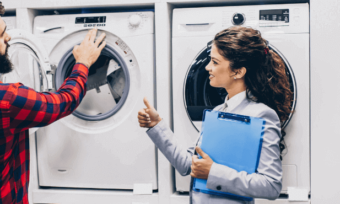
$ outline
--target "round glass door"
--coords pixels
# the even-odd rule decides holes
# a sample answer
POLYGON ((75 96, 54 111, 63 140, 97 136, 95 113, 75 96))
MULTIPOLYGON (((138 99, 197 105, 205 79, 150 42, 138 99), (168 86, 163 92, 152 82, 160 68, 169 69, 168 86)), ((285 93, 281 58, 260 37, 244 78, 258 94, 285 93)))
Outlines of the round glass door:
MULTIPOLYGON (((114 114, 123 106, 128 94, 130 85, 128 68, 120 55, 111 47, 107 45, 102 52, 97 61, 93 64, 89 70, 87 85, 87 92, 81 103, 73 114, 79 118, 90 121, 97 121, 106 119, 114 114)), ((70 75, 75 64, 75 60, 72 53, 72 49, 69 52, 65 54, 58 66, 56 77, 56 87, 59 88, 65 79, 70 75)))
MULTIPOLYGON (((228 94, 224 88, 217 88, 210 86, 209 76, 209 72, 204 69, 208 64, 210 60, 211 42, 209 42, 207 47, 201 50, 201 51, 194 60, 188 70, 184 87, 184 102, 187 112, 188 116, 192 122, 197 121, 202 121, 203 113, 203 109, 211 109, 225 102, 225 98, 228 94)), ((287 126, 292 116, 292 114, 295 108, 296 100, 296 96, 297 92, 295 79, 294 74, 288 62, 282 54, 273 46, 269 44, 269 49, 270 49, 277 53, 282 59, 286 66, 286 73, 289 79, 290 84, 290 88, 293 93, 294 97, 292 103, 292 112, 289 117, 284 123, 281 128, 283 128, 287 126)), ((200 127, 196 127, 195 123, 192 123, 198 131, 200 127)))
POLYGON ((37 91, 44 91, 44 88, 47 82, 45 73, 42 68, 40 61, 37 56, 35 52, 27 45, 23 43, 15 43, 10 45, 8 52, 11 61, 13 65, 13 70, 9 73, 1 75, 1 81, 4 83, 15 83, 19 82, 37 91))

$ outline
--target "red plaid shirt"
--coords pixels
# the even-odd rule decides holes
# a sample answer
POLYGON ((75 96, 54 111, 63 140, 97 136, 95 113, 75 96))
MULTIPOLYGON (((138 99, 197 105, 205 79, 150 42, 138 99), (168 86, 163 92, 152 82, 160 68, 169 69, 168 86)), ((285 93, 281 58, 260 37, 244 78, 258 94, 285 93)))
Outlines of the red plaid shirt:
POLYGON ((86 85, 88 74, 88 68, 81 64, 76 64, 71 74, 56 93, 52 93, 48 92, 40 93, 19 83, 11 84, 0 84, 0 168, 0 204, 28 204, 29 165, 29 138, 28 129, 32 127, 41 127, 52 123, 57 120, 70 114, 75 110, 85 95, 86 91, 86 85))

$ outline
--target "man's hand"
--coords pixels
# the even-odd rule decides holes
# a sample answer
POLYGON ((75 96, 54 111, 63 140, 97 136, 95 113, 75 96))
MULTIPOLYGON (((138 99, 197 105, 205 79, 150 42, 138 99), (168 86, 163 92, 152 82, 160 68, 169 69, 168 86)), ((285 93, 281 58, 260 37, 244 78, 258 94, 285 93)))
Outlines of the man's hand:
POLYGON ((203 179, 207 179, 212 165, 213 164, 213 160, 205 153, 203 152, 201 148, 197 146, 196 149, 195 147, 197 153, 203 157, 200 160, 197 155, 193 155, 192 157, 191 174, 189 174, 193 177, 203 179))
POLYGON ((76 63, 81 63, 85 65, 89 68, 95 63, 100 55, 101 52, 106 45, 106 41, 103 41, 106 35, 103 32, 101 35, 95 42, 96 34, 97 36, 97 28, 92 28, 94 29, 90 30, 80 45, 78 45, 74 46, 73 53, 76 63))
POLYGON ((148 101, 146 97, 144 99, 144 103, 146 106, 146 108, 141 109, 138 113, 138 122, 140 123, 140 127, 151 128, 158 124, 162 119, 160 117, 158 113, 155 109, 148 101))

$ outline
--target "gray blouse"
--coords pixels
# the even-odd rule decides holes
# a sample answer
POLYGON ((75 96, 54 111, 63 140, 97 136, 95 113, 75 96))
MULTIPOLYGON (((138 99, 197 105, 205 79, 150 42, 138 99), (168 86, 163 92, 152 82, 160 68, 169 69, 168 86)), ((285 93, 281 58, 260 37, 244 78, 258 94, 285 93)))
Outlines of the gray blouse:
MULTIPOLYGON (((241 92, 214 109, 216 110, 262 118, 266 120, 265 131, 263 137, 263 141, 257 173, 249 174, 243 171, 239 172, 226 166, 215 163, 214 162, 210 170, 207 181, 207 188, 223 192, 227 192, 243 196, 257 198, 261 198, 273 200, 279 196, 282 186, 282 166, 280 158, 280 150, 279 145, 281 134, 280 121, 275 111, 262 103, 257 103, 247 99, 245 92, 241 92)), ((173 133, 163 120, 154 127, 149 129, 147 133, 151 139, 169 161, 181 175, 189 175, 191 171, 192 156, 195 152, 193 146, 185 150, 177 141, 173 133)), ((252 204, 254 201, 249 202, 240 200, 234 200, 229 198, 207 194, 190 190, 190 202, 194 204, 252 204)))

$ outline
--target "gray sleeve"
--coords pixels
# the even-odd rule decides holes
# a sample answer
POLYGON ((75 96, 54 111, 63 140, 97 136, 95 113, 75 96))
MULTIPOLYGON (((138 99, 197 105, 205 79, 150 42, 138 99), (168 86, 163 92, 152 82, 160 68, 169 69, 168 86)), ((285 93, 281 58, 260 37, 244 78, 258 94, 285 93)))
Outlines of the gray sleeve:
POLYGON ((256 198, 275 199, 279 196, 282 186, 282 166, 280 158, 280 151, 279 144, 281 135, 280 122, 276 113, 271 109, 267 110, 258 117, 260 117, 266 120, 265 131, 263 138, 263 143, 260 158, 259 165, 256 173, 248 174, 244 171, 240 172, 226 166, 214 163, 211 167, 207 181, 207 188, 214 190, 218 190, 244 196, 256 198))
POLYGON ((178 172, 183 176, 190 174, 191 170, 192 156, 194 152, 194 147, 191 147, 187 150, 181 147, 178 143, 173 133, 163 120, 152 128, 150 128, 147 132, 148 135, 157 147, 165 156, 178 172))

